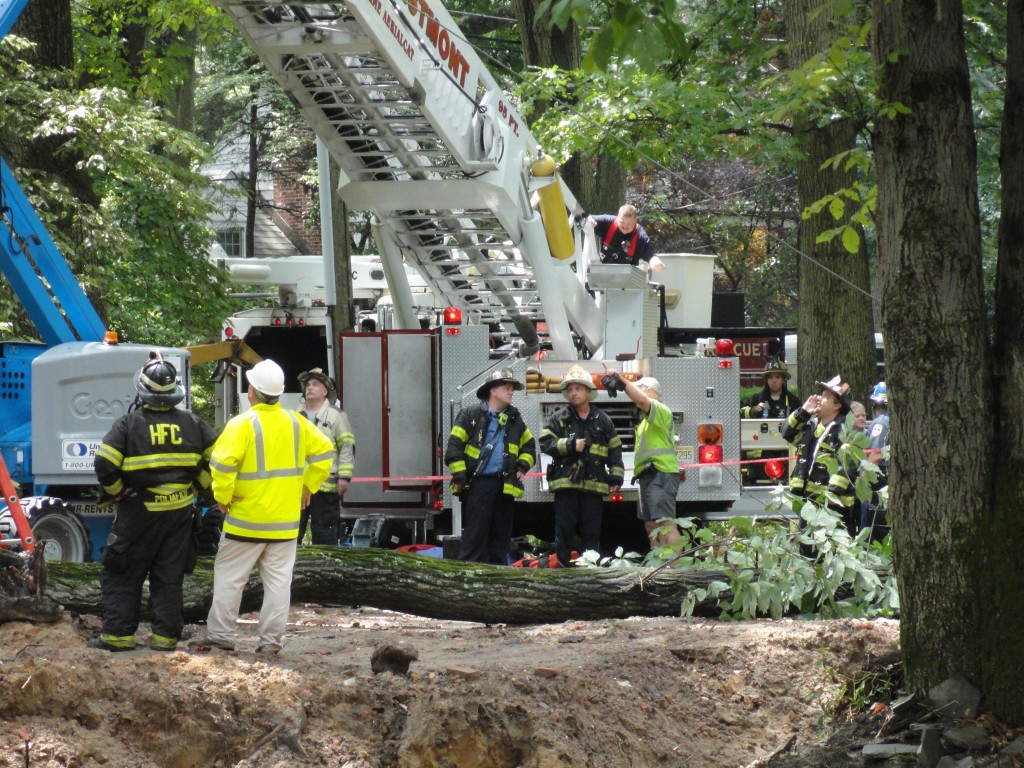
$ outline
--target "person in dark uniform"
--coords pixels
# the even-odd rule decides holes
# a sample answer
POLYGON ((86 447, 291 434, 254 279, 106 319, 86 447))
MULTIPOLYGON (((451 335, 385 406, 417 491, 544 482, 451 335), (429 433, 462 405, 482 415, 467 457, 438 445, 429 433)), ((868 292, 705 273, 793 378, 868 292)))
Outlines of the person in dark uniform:
POLYGON ((523 476, 535 465, 536 448, 534 439, 521 414, 511 403, 515 391, 524 389, 523 384, 514 377, 510 369, 495 371, 477 390, 478 404, 465 407, 455 417, 443 459, 452 475, 451 490, 462 502, 463 528, 459 554, 460 560, 507 565, 513 525, 514 500, 524 494, 523 476))
MULTIPOLYGON (((751 396, 747 402, 740 410, 741 418, 748 419, 785 419, 801 405, 798 395, 789 389, 788 385, 791 375, 785 362, 777 358, 771 358, 766 363, 763 371, 764 385, 761 391, 751 396)), ((778 481, 767 474, 765 462, 771 459, 788 459, 788 451, 754 449, 743 452, 743 459, 752 463, 742 465, 743 485, 775 485, 778 481)))
POLYGON ((591 375, 579 365, 569 369, 559 386, 568 404, 551 415, 546 421, 540 437, 540 449, 553 459, 547 471, 549 487, 554 493, 556 563, 560 567, 568 567, 571 563, 572 542, 578 531, 584 550, 600 551, 600 542, 604 499, 621 488, 624 477, 622 442, 609 415, 591 403, 597 394, 591 375))
POLYGON ((195 414, 174 407, 185 398, 175 367, 154 350, 136 377, 137 401, 131 410, 113 424, 97 451, 93 467, 106 495, 117 502, 116 516, 102 557, 101 588, 104 607, 102 633, 88 645, 111 651, 127 651, 136 648, 135 632, 140 624, 143 582, 149 580, 151 627, 150 649, 165 651, 175 650, 183 627, 183 577, 194 564, 193 524, 196 483, 209 488, 211 479, 207 467, 217 433, 195 414))
POLYGON ((856 535, 860 522, 859 517, 860 509, 856 505, 855 484, 858 472, 857 467, 840 455, 841 433, 845 417, 853 403, 849 385, 837 376, 826 382, 819 382, 821 395, 811 395, 800 408, 789 415, 781 430, 782 437, 797 447, 797 462, 790 479, 790 491, 797 496, 807 498, 819 505, 829 507, 841 515, 851 536, 856 535), (839 502, 827 500, 826 492, 835 497, 839 502))
POLYGON ((651 240, 644 229, 638 224, 636 208, 632 205, 626 204, 620 207, 617 215, 599 215, 589 217, 589 223, 594 227, 602 262, 606 264, 630 264, 637 267, 641 261, 647 261, 653 271, 662 271, 666 268, 664 262, 656 256, 651 240))

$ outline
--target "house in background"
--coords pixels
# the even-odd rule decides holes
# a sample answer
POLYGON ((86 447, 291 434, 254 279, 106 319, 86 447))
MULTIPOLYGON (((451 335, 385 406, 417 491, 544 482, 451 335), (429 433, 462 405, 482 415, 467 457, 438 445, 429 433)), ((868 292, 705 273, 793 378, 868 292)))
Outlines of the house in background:
MULTIPOLYGON (((306 227, 304 220, 307 213, 317 202, 312 190, 301 183, 299 168, 276 167, 271 171, 258 173, 252 255, 261 258, 320 254, 322 250, 320 226, 306 227)), ((246 256, 246 223, 247 201, 244 191, 245 171, 249 166, 247 138, 243 137, 216 150, 213 160, 201 168, 201 173, 219 185, 211 193, 215 208, 210 223, 217 236, 217 243, 223 251, 222 255, 239 259, 246 256)))

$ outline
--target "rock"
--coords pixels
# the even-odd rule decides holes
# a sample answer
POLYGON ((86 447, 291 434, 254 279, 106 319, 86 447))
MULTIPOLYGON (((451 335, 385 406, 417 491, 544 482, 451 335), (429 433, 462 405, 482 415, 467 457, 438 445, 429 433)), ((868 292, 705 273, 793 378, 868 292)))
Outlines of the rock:
POLYGON ((972 768, 976 765, 974 759, 970 756, 958 759, 948 756, 944 756, 939 762, 935 768, 972 768))
POLYGON ((386 671, 398 675, 406 675, 412 661, 418 660, 418 652, 411 644, 403 642, 397 643, 385 643, 376 647, 371 658, 371 669, 376 675, 386 671))
POLYGON ((1015 739, 1006 746, 1002 751, 1004 754, 1024 754, 1024 736, 1020 736, 1015 739))
POLYGON ((928 693, 928 701, 934 711, 942 717, 947 719, 960 718, 970 719, 976 716, 981 699, 981 693, 971 684, 959 677, 954 677, 946 680, 930 689, 928 693))
POLYGON ((878 761, 885 760, 901 755, 915 754, 918 750, 917 746, 912 744, 892 743, 882 744, 872 743, 864 746, 862 752, 863 757, 868 760, 874 760, 878 761))
POLYGON ((558 676, 558 670, 548 667, 537 667, 534 671, 535 676, 545 679, 549 679, 558 676))
POLYGON ((933 725, 932 726, 921 729, 921 741, 917 756, 918 764, 923 768, 935 768, 940 760, 945 756, 945 749, 943 748, 941 736, 941 728, 933 725))
POLYGON ((961 750, 980 750, 989 747, 990 733, 988 729, 982 725, 974 723, 964 726, 944 729, 942 735, 943 740, 948 744, 961 750))
POLYGON ((481 676, 481 671, 467 667, 452 667, 447 670, 448 674, 466 679, 475 679, 481 676))

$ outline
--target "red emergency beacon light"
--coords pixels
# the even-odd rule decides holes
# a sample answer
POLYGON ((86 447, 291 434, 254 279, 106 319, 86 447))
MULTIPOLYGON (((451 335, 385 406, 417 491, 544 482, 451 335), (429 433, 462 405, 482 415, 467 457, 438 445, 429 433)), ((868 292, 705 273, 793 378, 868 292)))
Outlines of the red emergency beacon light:
POLYGON ((446 335, 458 335, 460 332, 460 327, 462 320, 462 311, 457 307, 450 306, 443 309, 442 319, 446 335))
POLYGON ((729 368, 733 367, 733 360, 724 358, 732 358, 735 354, 733 341, 729 339, 717 339, 715 345, 715 356, 719 358, 719 368, 729 368))
POLYGON ((765 464, 765 474, 772 479, 777 480, 783 476, 785 469, 785 462, 778 459, 770 459, 765 464))

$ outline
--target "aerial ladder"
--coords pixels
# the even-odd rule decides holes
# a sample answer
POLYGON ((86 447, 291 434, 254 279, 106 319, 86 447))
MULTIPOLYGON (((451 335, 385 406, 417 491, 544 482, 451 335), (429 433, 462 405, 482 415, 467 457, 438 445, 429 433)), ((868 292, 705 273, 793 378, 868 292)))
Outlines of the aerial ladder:
POLYGON ((434 0, 357 0, 347 3, 302 2, 266 4, 237 0, 215 0, 236 23, 341 168, 338 192, 351 209, 372 213, 375 238, 388 279, 400 327, 417 328, 416 309, 403 264, 411 264, 434 294, 480 324, 498 325, 517 338, 525 355, 538 350, 537 324, 546 324, 555 358, 574 359, 581 353, 580 338, 592 355, 604 347, 603 310, 585 286, 585 271, 571 266, 585 251, 583 212, 516 110, 442 5, 434 0))

